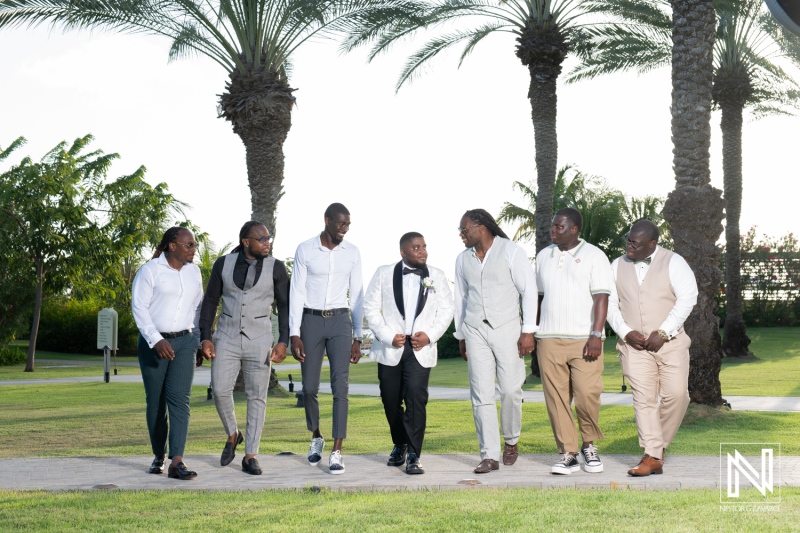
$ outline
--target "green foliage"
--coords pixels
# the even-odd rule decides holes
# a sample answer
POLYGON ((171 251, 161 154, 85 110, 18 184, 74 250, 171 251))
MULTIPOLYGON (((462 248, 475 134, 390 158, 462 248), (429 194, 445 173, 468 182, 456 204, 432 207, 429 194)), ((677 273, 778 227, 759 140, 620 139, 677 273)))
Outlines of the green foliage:
MULTIPOLYGON (((130 286, 143 251, 160 240, 161 234, 172 214, 181 214, 184 205, 167 192, 166 183, 151 187, 144 179, 145 169, 141 167, 131 174, 106 183, 107 170, 119 155, 87 150, 93 136, 87 135, 71 143, 61 142, 36 163, 27 157, 0 175, 0 243, 5 255, 1 269, 0 295, 7 311, 0 311, 0 331, 16 330, 19 323, 3 317, 21 301, 32 304, 33 312, 28 363, 32 371, 38 331, 37 326, 43 297, 70 293, 82 299, 100 298, 116 302, 119 307, 129 307, 130 286), (19 287, 13 287, 13 280, 19 281, 19 287)), ((0 152, 0 161, 26 141, 20 137, 7 149, 0 152)))
MULTIPOLYGON (((792 233, 780 238, 764 236, 760 240, 756 239, 756 226, 741 236, 741 277, 743 300, 743 316, 747 326, 760 326, 764 327, 785 326, 795 327, 800 325, 800 247, 797 239, 792 233)), ((724 320, 725 314, 725 288, 721 285, 718 300, 720 317, 724 320)), ((721 269, 725 271, 725 257, 723 253, 720 259, 721 269)))
MULTIPOLYGON (((99 300, 47 299, 42 308, 38 347, 43 350, 53 351, 62 353, 89 354, 97 354, 97 317, 100 310, 105 307, 99 300)), ((118 345, 120 354, 135 354, 139 332, 133 320, 131 308, 115 308, 118 314, 118 345)))
POLYGON ((17 347, 7 346, 0 349, 0 366, 5 366, 18 365, 24 363, 27 357, 26 353, 17 347))
POLYGON ((438 357, 443 359, 461 357, 459 349, 459 342, 453 335, 455 331, 455 324, 453 320, 450 325, 437 343, 437 349, 438 357))
MULTIPOLYGON (((631 225, 638 220, 645 219, 651 220, 659 227, 662 236, 659 242, 663 247, 672 248, 668 225, 661 215, 663 200, 656 197, 627 197, 620 191, 609 186, 604 179, 584 174, 568 164, 560 169, 556 178, 554 190, 553 212, 568 206, 577 209, 583 217, 581 236, 586 241, 599 247, 612 260, 624 253, 626 236, 631 225)), ((516 181, 512 187, 521 191, 528 204, 521 207, 506 201, 498 217, 498 221, 517 225, 517 229, 513 237, 514 241, 529 241, 534 239, 536 231, 535 210, 537 193, 533 184, 527 185, 516 181)))

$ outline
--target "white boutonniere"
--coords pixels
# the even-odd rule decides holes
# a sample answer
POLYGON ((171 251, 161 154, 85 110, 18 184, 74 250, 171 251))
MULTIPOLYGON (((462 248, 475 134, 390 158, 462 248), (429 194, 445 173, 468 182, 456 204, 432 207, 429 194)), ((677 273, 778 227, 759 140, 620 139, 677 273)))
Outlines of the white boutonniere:
POLYGON ((435 284, 434 283, 431 277, 426 277, 421 280, 422 287, 423 286, 426 290, 427 291, 431 291, 436 292, 435 284))

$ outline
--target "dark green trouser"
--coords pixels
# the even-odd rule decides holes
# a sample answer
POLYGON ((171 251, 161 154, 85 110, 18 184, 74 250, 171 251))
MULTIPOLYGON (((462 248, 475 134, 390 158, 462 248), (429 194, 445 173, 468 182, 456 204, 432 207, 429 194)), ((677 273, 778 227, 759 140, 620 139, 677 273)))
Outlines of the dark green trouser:
POLYGON ((195 363, 195 355, 197 348, 197 342, 194 335, 189 334, 173 339, 167 339, 175 353, 174 360, 161 359, 155 350, 150 347, 140 334, 137 350, 146 396, 146 417, 153 455, 158 456, 166 455, 167 445, 167 438, 169 438, 169 457, 183 456, 188 433, 190 414, 190 399, 195 363))

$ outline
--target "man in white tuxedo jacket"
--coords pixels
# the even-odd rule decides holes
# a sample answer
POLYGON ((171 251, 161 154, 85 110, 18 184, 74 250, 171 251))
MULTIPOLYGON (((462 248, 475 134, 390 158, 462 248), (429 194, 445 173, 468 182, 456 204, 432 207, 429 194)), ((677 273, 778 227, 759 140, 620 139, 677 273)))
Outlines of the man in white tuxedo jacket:
POLYGON ((392 467, 406 465, 407 474, 424 474, 420 459, 426 425, 426 408, 428 397, 428 382, 431 369, 437 362, 437 342, 453 320, 453 299, 447 279, 442 271, 426 265, 427 251, 424 237, 416 231, 404 234, 400 241, 401 262, 379 268, 370 283, 364 301, 364 312, 370 328, 375 336, 369 355, 377 361, 381 395, 394 446, 387 464, 392 467))

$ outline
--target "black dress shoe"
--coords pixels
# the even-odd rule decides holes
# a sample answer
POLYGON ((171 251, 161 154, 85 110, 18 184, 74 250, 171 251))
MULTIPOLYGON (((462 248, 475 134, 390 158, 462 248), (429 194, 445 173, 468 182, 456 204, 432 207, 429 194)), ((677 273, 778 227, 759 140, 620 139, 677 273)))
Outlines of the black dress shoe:
POLYGON ((197 472, 190 470, 186 467, 185 463, 180 462, 175 466, 170 465, 168 469, 168 477, 173 478, 184 480, 188 480, 197 477, 197 472))
POLYGON ((222 466, 226 466, 232 462, 235 457, 235 451, 237 446, 243 442, 243 436, 241 431, 237 430, 237 437, 233 442, 227 441, 222 452, 220 462, 222 466))
POLYGON ((255 457, 248 459, 242 459, 242 471, 248 473, 252 475, 262 475, 262 470, 256 458, 255 457))
POLYGON ((163 474, 165 466, 165 461, 164 457, 155 457, 149 469, 149 473, 154 474, 163 474))
POLYGON ((405 465, 406 459, 407 445, 399 446, 395 445, 389 457, 387 464, 389 466, 400 466, 405 465))
POLYGON ((425 473, 419 460, 418 456, 413 452, 408 454, 406 473, 410 475, 421 474, 425 473))

